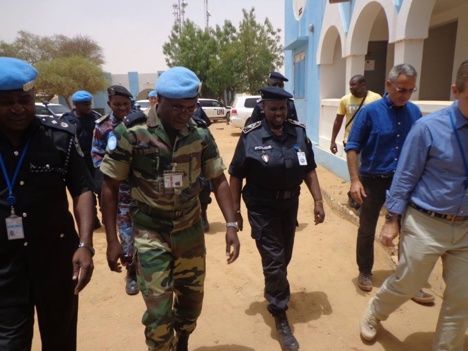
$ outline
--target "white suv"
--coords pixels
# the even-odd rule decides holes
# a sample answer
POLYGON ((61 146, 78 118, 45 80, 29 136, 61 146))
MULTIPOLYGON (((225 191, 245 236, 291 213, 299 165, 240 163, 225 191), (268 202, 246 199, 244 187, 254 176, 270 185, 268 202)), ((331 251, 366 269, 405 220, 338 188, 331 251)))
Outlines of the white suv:
POLYGON ((254 108, 257 102, 261 97, 258 95, 240 95, 236 96, 231 109, 231 116, 229 122, 230 125, 239 128, 244 128, 246 121, 252 114, 254 108))
POLYGON ((218 100, 214 99, 199 98, 198 101, 206 114, 211 121, 224 120, 229 119, 230 113, 230 107, 226 107, 221 104, 218 100))
POLYGON ((35 105, 35 115, 38 117, 60 117, 65 113, 71 112, 70 111, 70 109, 66 106, 59 104, 50 103, 44 102, 46 103, 40 103, 36 102, 35 105))

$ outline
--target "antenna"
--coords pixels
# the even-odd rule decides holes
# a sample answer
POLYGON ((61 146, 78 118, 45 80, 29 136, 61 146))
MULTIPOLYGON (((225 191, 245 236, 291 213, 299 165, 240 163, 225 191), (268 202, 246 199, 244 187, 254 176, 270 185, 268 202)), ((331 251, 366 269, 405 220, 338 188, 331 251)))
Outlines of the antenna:
POLYGON ((205 29, 208 30, 209 26, 209 19, 212 15, 208 8, 208 0, 204 0, 204 4, 205 22, 205 29))
POLYGON ((187 1, 182 0, 178 0, 177 3, 173 3, 172 8, 173 6, 173 14, 175 18, 175 21, 181 28, 185 21, 185 9, 188 5, 187 1))

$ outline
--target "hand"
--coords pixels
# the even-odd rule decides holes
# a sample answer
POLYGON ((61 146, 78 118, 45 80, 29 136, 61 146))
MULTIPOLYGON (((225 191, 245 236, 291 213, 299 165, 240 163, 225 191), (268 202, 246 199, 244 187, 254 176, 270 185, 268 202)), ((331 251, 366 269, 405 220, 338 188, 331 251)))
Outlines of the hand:
POLYGON ((361 182, 359 181, 354 181, 356 182, 352 182, 350 188, 350 193, 352 197, 358 204, 362 205, 363 203, 363 197, 367 197, 363 186, 361 182))
POLYGON ((240 251, 240 243, 237 235, 237 231, 236 228, 232 227, 228 227, 226 231, 226 250, 227 262, 228 264, 232 263, 238 258, 240 251))
POLYGON ((334 154, 336 154, 338 150, 336 142, 331 142, 330 147, 330 151, 334 154))
POLYGON ((236 212, 236 220, 238 224, 239 230, 240 231, 244 230, 243 229, 243 219, 242 215, 239 210, 239 212, 236 212))
POLYGON ((80 248, 75 251, 72 260, 73 269, 73 273, 72 280, 79 280, 75 288, 74 293, 77 295, 80 291, 84 289, 91 279, 92 274, 94 269, 94 266, 91 253, 88 249, 84 248, 80 248))
POLYGON ((398 236, 399 232, 399 226, 398 221, 393 221, 391 222, 386 222, 383 226, 380 235, 379 240, 381 244, 387 247, 393 247, 393 240, 398 236))
POLYGON ((324 208, 323 207, 323 201, 319 201, 321 202, 315 202, 314 215, 315 221, 315 225, 319 224, 324 222, 325 216, 324 208))
POLYGON ((125 265, 126 259, 125 261, 125 256, 121 245, 119 241, 115 241, 107 244, 107 257, 108 265, 111 271, 120 272, 118 273, 122 272, 122 265, 125 265))

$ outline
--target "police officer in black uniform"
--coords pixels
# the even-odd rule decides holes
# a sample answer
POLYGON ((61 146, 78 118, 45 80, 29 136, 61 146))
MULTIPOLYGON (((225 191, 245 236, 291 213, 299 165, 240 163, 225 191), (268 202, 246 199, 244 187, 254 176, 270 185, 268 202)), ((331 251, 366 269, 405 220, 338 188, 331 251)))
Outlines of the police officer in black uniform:
POLYGON ((56 118, 35 118, 35 95, 34 82, 38 72, 26 62, 8 57, 0 57, 0 223, 0 317, 0 350, 31 350, 35 307, 44 351, 76 351, 76 334, 78 303, 78 294, 90 281, 93 269, 92 223, 92 180, 86 168, 83 156, 75 139, 74 127, 56 118), (71 195, 80 234, 77 234, 67 198, 67 188, 71 195))
MULTIPOLYGON (((96 174, 96 169, 93 164, 91 153, 93 134, 95 128, 96 120, 103 116, 92 110, 92 95, 88 92, 84 90, 79 90, 72 95, 72 101, 75 107, 73 110, 67 113, 63 114, 61 118, 71 124, 76 125, 76 133, 81 149, 83 152, 86 166, 94 180, 96 174)), ((100 221, 97 215, 97 196, 99 199, 100 189, 96 187, 93 198, 94 204, 94 228, 95 230, 101 227, 100 221)))
MULTIPOLYGON (((264 118, 263 103, 261 98, 257 103, 252 113, 251 117, 246 120, 246 126, 252 123, 259 121, 264 118)), ((288 79, 278 72, 271 72, 269 75, 268 86, 277 87, 284 89, 284 82, 288 82, 288 79)), ((287 119, 290 119, 298 121, 298 119, 294 101, 292 97, 287 99, 287 106, 288 110, 287 119)))
POLYGON ((298 350, 299 345, 292 333, 286 315, 291 290, 287 278, 287 268, 292 256, 297 219, 300 185, 304 180, 315 201, 314 215, 316 224, 322 223, 325 216, 320 188, 316 172, 316 165, 311 143, 306 134, 305 126, 299 122, 287 118, 287 101, 293 96, 279 87, 265 87, 260 90, 265 116, 262 120, 245 127, 237 145, 234 156, 229 168, 231 189, 239 226, 242 230, 243 219, 240 210, 241 192, 248 211, 248 217, 252 231, 251 236, 255 239, 262 261, 265 284, 264 294, 268 302, 268 310, 275 319, 276 327, 283 350, 298 350), (242 182, 245 177, 246 185, 242 190, 242 182))

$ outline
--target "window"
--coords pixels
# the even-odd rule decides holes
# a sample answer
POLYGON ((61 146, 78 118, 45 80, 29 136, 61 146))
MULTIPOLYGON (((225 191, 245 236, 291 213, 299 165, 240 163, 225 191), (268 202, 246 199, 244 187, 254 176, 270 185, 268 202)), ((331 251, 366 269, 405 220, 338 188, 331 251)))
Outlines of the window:
POLYGON ((305 52, 303 51, 294 56, 294 97, 302 100, 305 96, 305 83, 306 79, 305 68, 305 52))

